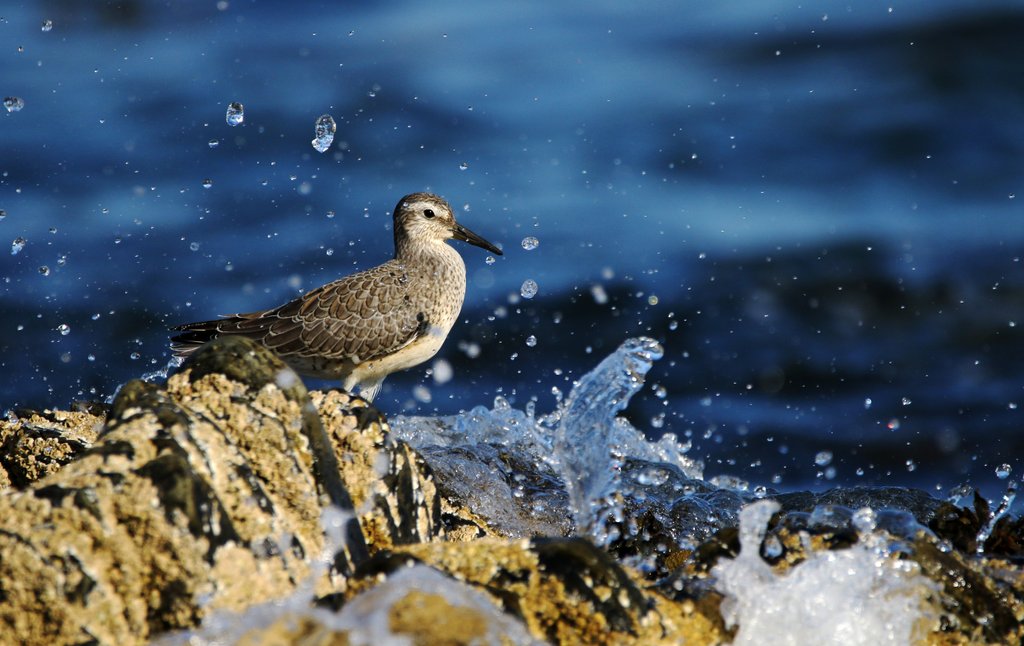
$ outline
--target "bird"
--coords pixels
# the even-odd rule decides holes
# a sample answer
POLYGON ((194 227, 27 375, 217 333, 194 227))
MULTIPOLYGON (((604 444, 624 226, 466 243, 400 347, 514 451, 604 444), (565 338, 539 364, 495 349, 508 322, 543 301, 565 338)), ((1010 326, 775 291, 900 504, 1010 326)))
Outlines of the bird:
POLYGON ((466 290, 466 271, 463 258, 447 241, 455 238, 500 256, 503 250, 457 222, 450 204, 438 195, 420 192, 401 197, 393 212, 394 257, 381 265, 340 278, 271 309, 223 316, 218 319, 185 324, 171 328, 181 334, 171 337, 171 351, 183 359, 210 340, 223 335, 243 335, 274 351, 284 362, 301 375, 341 381, 343 389, 351 393, 357 386, 361 397, 372 402, 387 375, 426 362, 438 352, 460 313, 466 290))

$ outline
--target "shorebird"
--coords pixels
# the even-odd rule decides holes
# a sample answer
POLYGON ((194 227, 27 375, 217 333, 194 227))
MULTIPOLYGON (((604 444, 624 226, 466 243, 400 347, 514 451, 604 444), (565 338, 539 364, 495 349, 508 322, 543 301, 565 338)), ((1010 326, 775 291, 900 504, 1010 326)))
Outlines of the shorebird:
POLYGON ((466 269, 460 254, 446 242, 453 237, 502 256, 502 250, 458 223, 449 204, 436 194, 414 193, 401 198, 393 213, 394 258, 376 267, 341 278, 272 309, 225 316, 215 320, 185 324, 172 329, 183 332, 170 340, 174 354, 185 358, 204 343, 222 335, 244 335, 274 351, 299 374, 320 378, 341 380, 344 389, 350 392, 358 385, 362 397, 372 402, 387 374, 417 365, 436 355, 460 313, 466 290, 466 269))

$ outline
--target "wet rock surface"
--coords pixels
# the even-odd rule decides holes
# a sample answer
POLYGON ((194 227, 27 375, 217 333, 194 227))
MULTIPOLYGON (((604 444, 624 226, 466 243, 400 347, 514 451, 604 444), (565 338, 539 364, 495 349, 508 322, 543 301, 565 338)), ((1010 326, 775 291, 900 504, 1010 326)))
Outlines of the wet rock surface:
POLYGON ((100 416, 86 412, 20 410, 15 412, 18 423, 0 423, 0 488, 14 487, 21 488, 60 469, 87 449, 95 440, 105 420, 105 416, 100 416))
MULTIPOLYGON (((0 425, 0 640, 26 644, 116 644, 161 643, 318 644, 375 643, 400 635, 415 644, 629 644, 722 643, 743 635, 722 616, 736 601, 716 585, 716 567, 740 556, 744 539, 736 513, 708 513, 742 506, 754 496, 713 486, 664 463, 626 459, 622 487, 616 492, 610 538, 602 548, 583 538, 567 537, 572 523, 543 519, 534 526, 556 528, 547 535, 510 536, 491 509, 474 509, 461 494, 458 470, 431 471, 428 459, 391 434, 386 418, 371 405, 342 391, 310 392, 276 357, 244 340, 227 338, 207 345, 162 387, 136 380, 125 385, 110 406, 81 406, 75 411, 14 411, 0 425)), ((771 495, 780 505, 757 544, 765 576, 783 579, 824 554, 875 546, 879 560, 905 565, 924 585, 920 597, 928 609, 914 637, 923 644, 1018 643, 1024 635, 1024 524, 1008 516, 996 521, 981 498, 969 509, 902 491, 861 488, 834 492, 771 495), (976 540, 985 524, 992 525, 979 555, 976 540)), ((523 479, 530 467, 494 449, 498 481, 536 485, 549 502, 568 498, 551 492, 558 478, 523 479)), ((526 510, 532 489, 524 486, 515 503, 526 510)))

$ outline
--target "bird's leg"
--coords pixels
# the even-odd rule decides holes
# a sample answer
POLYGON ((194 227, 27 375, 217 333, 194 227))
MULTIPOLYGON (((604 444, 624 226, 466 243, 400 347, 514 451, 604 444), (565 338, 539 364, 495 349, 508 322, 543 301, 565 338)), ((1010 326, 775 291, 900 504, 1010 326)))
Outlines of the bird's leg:
POLYGON ((367 382, 360 384, 360 389, 359 396, 371 403, 381 389, 384 378, 383 377, 373 382, 367 382))

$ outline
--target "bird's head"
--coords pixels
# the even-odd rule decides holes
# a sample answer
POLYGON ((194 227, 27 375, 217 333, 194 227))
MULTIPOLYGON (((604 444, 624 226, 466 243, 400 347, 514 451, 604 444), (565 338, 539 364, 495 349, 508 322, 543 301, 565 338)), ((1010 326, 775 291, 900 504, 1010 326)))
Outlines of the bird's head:
POLYGON ((502 255, 502 250, 457 222, 452 209, 448 202, 439 196, 428 193, 414 193, 401 198, 395 208, 394 215, 394 226, 396 253, 408 244, 414 244, 435 242, 442 243, 453 238, 480 247, 498 255, 502 255))

